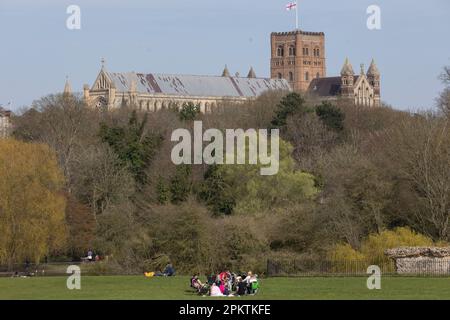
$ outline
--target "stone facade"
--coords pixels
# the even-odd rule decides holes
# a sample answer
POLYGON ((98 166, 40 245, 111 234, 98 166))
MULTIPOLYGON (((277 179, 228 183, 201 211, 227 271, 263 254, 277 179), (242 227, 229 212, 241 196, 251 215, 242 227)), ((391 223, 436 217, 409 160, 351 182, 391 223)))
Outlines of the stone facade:
POLYGON ((326 77, 325 35, 323 32, 308 32, 297 30, 298 31, 273 33, 271 35, 271 78, 286 79, 294 91, 306 91, 314 78, 326 77))
POLYGON ((148 74, 131 72, 121 73, 110 72, 103 66, 92 86, 84 85, 84 98, 88 105, 102 109, 110 110, 126 106, 132 106, 143 111, 156 111, 162 109, 179 109, 184 103, 191 102, 200 106, 200 111, 206 113, 225 103, 241 103, 256 98, 266 91, 277 90, 290 91, 291 89, 287 81, 282 79, 257 78, 254 70, 251 68, 247 77, 231 76, 226 66, 221 76, 172 75, 168 74, 148 74))
POLYGON ((343 65, 340 77, 333 77, 317 78, 312 80, 308 89, 309 94, 323 100, 333 100, 342 99, 347 100, 357 105, 368 107, 377 107, 381 105, 380 86, 380 73, 373 59, 367 72, 365 72, 364 65, 361 64, 360 74, 356 76, 350 63, 347 58, 343 65))
POLYGON ((7 110, 4 109, 0 107, 0 138, 5 138, 9 136, 11 132, 12 127, 11 120, 11 111, 7 110))
POLYGON ((450 247, 439 248, 437 247, 402 247, 400 248, 390 249, 385 251, 385 254, 389 257, 395 260, 396 272, 400 274, 423 274, 450 275, 450 247))
MULTIPOLYGON (((83 90, 85 102, 90 106, 108 110, 119 108, 126 105, 135 107, 143 111, 154 111, 167 108, 178 108, 188 101, 200 105, 201 113, 209 112, 221 105, 240 103, 257 97, 264 92, 272 90, 297 91, 306 93, 321 100, 332 100, 343 99, 348 100, 355 104, 370 107, 380 106, 381 97, 380 72, 373 60, 366 73, 362 64, 361 73, 356 76, 348 59, 345 62, 339 77, 326 77, 325 33, 321 32, 308 32, 297 30, 289 32, 275 32, 271 34, 271 59, 270 64, 271 78, 257 78, 255 71, 251 68, 247 77, 232 76, 226 66, 221 76, 201 76, 142 73, 128 72, 122 73, 110 72, 105 68, 104 63, 92 87, 85 84, 83 90)), ((66 81, 65 92, 71 91, 70 86, 66 81)))
POLYGON ((376 107, 381 105, 381 98, 380 73, 373 59, 367 72, 363 71, 365 66, 361 65, 361 73, 356 76, 348 59, 345 62, 341 72, 341 76, 333 77, 326 77, 325 36, 323 32, 308 32, 297 30, 298 31, 271 33, 271 77, 275 79, 286 79, 294 91, 303 92, 322 100, 330 100, 345 99, 355 104, 370 107, 376 107))

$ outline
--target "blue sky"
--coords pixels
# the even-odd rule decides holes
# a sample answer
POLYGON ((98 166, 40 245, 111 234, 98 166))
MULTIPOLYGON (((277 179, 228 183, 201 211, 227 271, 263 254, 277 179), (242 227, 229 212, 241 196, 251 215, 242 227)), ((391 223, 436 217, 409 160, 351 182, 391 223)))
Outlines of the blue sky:
MULTIPOLYGON (((0 105, 12 100, 15 110, 47 94, 62 91, 67 74, 75 91, 81 91, 84 82, 92 85, 100 68, 100 58, 105 57, 108 70, 117 71, 200 74, 219 74, 227 63, 231 72, 246 75, 251 65, 259 76, 269 76, 270 42, 269 34, 273 31, 287 31, 295 28, 295 13, 285 11, 284 7, 290 0, 113 0, 0 0, 0 105), (66 8, 73 3, 81 7, 81 30, 67 30, 66 25, 66 8)), ((434 107, 434 99, 443 86, 437 78, 444 65, 450 65, 450 0, 299 0, 300 28, 309 31, 323 31, 326 35, 327 76, 338 74, 347 55, 357 72, 361 63, 369 64, 374 56, 382 74, 382 99, 398 109, 426 109, 434 107), (382 30, 371 31, 366 28, 366 8, 373 3, 381 7, 382 30)))

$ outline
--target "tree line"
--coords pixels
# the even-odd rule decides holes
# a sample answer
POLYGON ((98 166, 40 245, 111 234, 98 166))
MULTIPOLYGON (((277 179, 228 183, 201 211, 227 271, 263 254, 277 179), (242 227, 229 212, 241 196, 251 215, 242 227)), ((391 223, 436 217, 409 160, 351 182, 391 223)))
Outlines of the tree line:
MULTIPOLYGON (((447 87, 437 99, 438 110, 412 114, 389 107, 367 108, 352 105, 344 101, 321 102, 297 93, 272 92, 240 105, 222 105, 212 113, 201 114, 197 105, 186 104, 179 110, 162 110, 152 113, 140 112, 130 106, 107 112, 87 108, 81 97, 70 95, 51 95, 34 102, 32 106, 14 119, 15 128, 13 139, 0 141, 0 263, 20 263, 27 259, 36 262, 46 259, 79 259, 90 247, 108 259, 108 267, 130 272, 156 269, 170 260, 183 272, 203 272, 223 268, 265 270, 266 258, 326 259, 332 256, 357 256, 356 252, 366 252, 368 238, 397 230, 408 235, 408 245, 427 243, 443 244, 450 239, 450 190, 449 73, 446 67, 442 78, 447 87), (173 130, 179 128, 192 129, 193 120, 202 120, 204 128, 280 129, 280 170, 276 176, 261 176, 257 167, 248 165, 174 165, 169 157, 174 143, 169 140, 173 130)), ((381 242, 380 246, 401 245, 401 240, 381 242)))

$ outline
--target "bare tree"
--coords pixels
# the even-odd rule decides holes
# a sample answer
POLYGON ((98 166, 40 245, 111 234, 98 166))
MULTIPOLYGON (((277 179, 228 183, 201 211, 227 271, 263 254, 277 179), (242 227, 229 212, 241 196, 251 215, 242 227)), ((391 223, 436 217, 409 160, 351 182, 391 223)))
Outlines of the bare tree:
POLYGON ((431 115, 421 115, 399 124, 398 128, 390 133, 387 149, 391 157, 397 165, 399 175, 410 182, 417 198, 417 206, 408 219, 419 230, 435 239, 448 240, 450 236, 450 135, 449 119, 438 117, 431 115))

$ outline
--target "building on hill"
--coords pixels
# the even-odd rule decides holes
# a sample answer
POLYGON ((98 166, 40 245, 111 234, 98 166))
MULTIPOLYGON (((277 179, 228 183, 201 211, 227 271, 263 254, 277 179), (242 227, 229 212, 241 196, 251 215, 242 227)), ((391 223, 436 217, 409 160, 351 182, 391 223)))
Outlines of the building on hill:
POLYGON ((131 105, 143 111, 154 111, 166 108, 179 108, 184 102, 192 102, 200 105, 201 113, 209 112, 221 103, 228 102, 237 103, 254 99, 266 91, 275 90, 291 90, 288 82, 283 79, 257 78, 255 72, 252 67, 247 77, 231 76, 226 65, 221 76, 181 75, 127 72, 123 73, 109 72, 103 65, 92 87, 84 85, 83 96, 88 105, 102 109, 111 110, 122 106, 131 105))
POLYGON ((322 32, 308 32, 297 30, 289 32, 275 32, 271 34, 271 77, 275 79, 286 79, 294 91, 306 91, 312 79, 326 76, 325 34, 322 32))
POLYGON ((347 58, 341 72, 341 76, 333 77, 327 77, 326 72, 325 35, 323 32, 309 32, 297 30, 289 32, 276 32, 271 34, 271 77, 275 79, 286 79, 294 91, 306 93, 313 95, 322 100, 334 100, 342 98, 347 99, 358 105, 370 107, 380 106, 381 96, 380 73, 374 61, 373 60, 366 74, 363 65, 360 75, 355 75, 351 64, 347 58))
MULTIPOLYGON (((326 77, 325 34, 322 32, 309 32, 298 30, 289 32, 275 32, 271 34, 271 57, 270 66, 271 78, 258 78, 252 67, 246 77, 232 76, 226 65, 221 76, 183 75, 127 72, 123 73, 111 72, 106 70, 103 60, 101 69, 92 87, 85 84, 83 90, 84 99, 88 105, 102 109, 110 110, 124 106, 133 106, 144 111, 153 111, 166 108, 179 108, 184 102, 192 102, 200 105, 201 112, 209 112, 221 103, 237 103, 256 98, 264 92, 272 90, 292 90, 309 94, 321 100, 328 100, 347 99, 353 103, 369 107, 375 107, 380 105, 380 73, 373 59, 366 74, 362 65, 360 75, 354 75, 353 67, 347 59, 344 64, 340 76, 334 77, 326 77)), ((64 92, 71 92, 70 84, 66 81, 64 92)))
POLYGON ((0 105, 0 138, 6 138, 10 135, 12 127, 11 118, 11 111, 3 109, 0 105))
POLYGON ((335 77, 316 78, 312 80, 308 89, 308 93, 322 100, 328 100, 347 99, 357 105, 369 107, 377 107, 381 105, 380 96, 380 73, 373 59, 367 73, 364 70, 364 65, 361 65, 361 70, 359 75, 355 75, 352 66, 347 58, 341 71, 341 76, 335 77))

